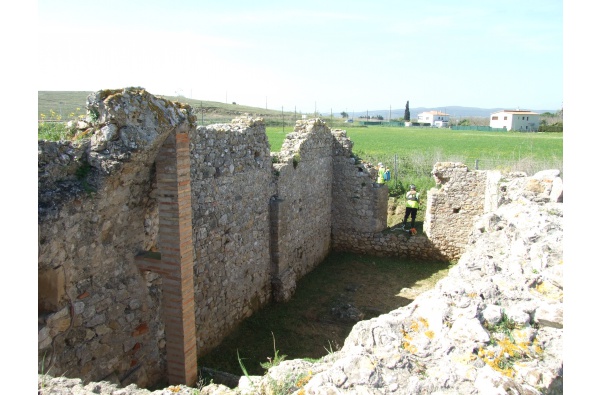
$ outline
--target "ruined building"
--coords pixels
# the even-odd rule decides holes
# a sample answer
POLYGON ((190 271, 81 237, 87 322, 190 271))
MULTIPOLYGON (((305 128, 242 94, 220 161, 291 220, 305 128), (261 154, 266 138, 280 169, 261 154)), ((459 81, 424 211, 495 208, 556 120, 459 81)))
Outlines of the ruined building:
POLYGON ((132 383, 145 387, 167 377, 169 383, 194 385, 197 379, 197 358, 217 345, 240 322, 271 301, 285 301, 293 294, 298 280, 321 262, 334 249, 383 256, 418 257, 427 260, 455 260, 465 247, 460 225, 449 233, 447 225, 471 224, 475 216, 494 208, 499 176, 492 172, 472 172, 460 164, 438 164, 433 170, 443 188, 430 192, 424 235, 409 237, 386 231, 388 188, 374 184, 374 169, 354 158, 351 142, 343 130, 332 130, 319 119, 299 121, 277 154, 270 151, 262 119, 241 118, 226 124, 198 126, 189 106, 159 98, 137 87, 96 93, 88 98, 89 127, 74 142, 38 142, 38 232, 38 266, 39 360, 48 372, 91 381, 107 380, 125 385, 132 383))

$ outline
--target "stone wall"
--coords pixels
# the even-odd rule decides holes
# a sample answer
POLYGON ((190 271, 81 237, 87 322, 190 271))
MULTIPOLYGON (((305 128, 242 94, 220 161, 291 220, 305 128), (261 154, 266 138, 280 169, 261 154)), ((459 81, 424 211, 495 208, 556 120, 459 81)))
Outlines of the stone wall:
POLYGON ((295 393, 316 394, 537 394, 563 394, 563 272, 568 262, 563 262, 563 213, 562 200, 562 183, 557 170, 548 170, 529 177, 513 174, 500 181, 497 209, 478 217, 471 228, 465 252, 445 277, 434 288, 419 295, 408 305, 355 325, 341 349, 315 361, 300 359, 284 361, 270 368, 264 376, 240 377, 235 389, 216 384, 209 384, 200 389, 181 386, 151 392, 132 385, 121 389, 107 382, 85 383, 79 379, 55 378, 39 375, 38 382, 39 394, 91 394, 154 395, 176 392, 181 394, 224 395, 275 393, 285 386, 295 393))
POLYGON ((39 358, 40 370, 79 377, 85 380, 108 380, 125 384, 131 382, 146 385, 164 376, 165 366, 165 342, 164 325, 161 316, 161 278, 157 274, 139 271, 133 258, 141 251, 156 250, 158 243, 156 188, 154 161, 164 140, 177 129, 185 133, 195 121, 188 107, 159 99, 142 90, 127 89, 120 91, 102 91, 88 98, 88 107, 97 122, 95 127, 81 133, 93 136, 74 143, 40 141, 38 145, 38 206, 39 358))
MULTIPOLYGON (((470 171, 463 163, 446 162, 435 164, 432 173, 439 187, 428 190, 427 207, 420 207, 426 210, 423 234, 411 236, 404 232, 382 226, 374 228, 366 221, 367 226, 360 228, 361 218, 343 214, 347 221, 356 220, 357 227, 350 221, 338 227, 344 220, 334 223, 334 248, 338 250, 381 256, 393 256, 427 260, 457 260, 465 249, 470 229, 476 216, 492 211, 498 206, 500 173, 493 171, 470 171)), ((346 176, 341 183, 339 195, 343 195, 344 188, 351 184, 346 176)), ((360 194, 354 193, 353 199, 360 202, 360 194)), ((347 208, 353 204, 347 201, 342 207, 347 208)), ((369 204, 379 199, 368 199, 369 204)))
MULTIPOLYGON (((323 260, 331 249, 334 167, 340 144, 352 145, 341 130, 336 138, 321 120, 299 121, 294 132, 288 135, 281 152, 271 155, 263 121, 259 119, 242 118, 226 124, 197 127, 188 107, 154 97, 138 87, 112 91, 99 91, 88 99, 88 121, 74 142, 39 142, 39 352, 40 370, 79 377, 85 381, 106 380, 123 385, 133 382, 144 387, 166 377, 175 382, 192 382, 195 361, 173 370, 177 359, 195 359, 196 353, 178 355, 182 350, 193 346, 199 357, 217 345, 237 324, 270 301, 284 301, 294 293, 296 281, 323 260), (191 324, 195 329, 193 343, 187 336, 191 324), (187 274, 188 258, 194 268, 187 274)), ((341 221, 343 216, 359 217, 379 228, 385 221, 386 187, 364 195, 361 206, 353 206, 336 216, 341 221), (373 211, 368 207, 379 207, 379 219, 372 222, 373 211)), ((362 178, 372 192, 372 175, 366 172, 362 178)))
POLYGON ((217 345, 234 326, 269 301, 271 291, 269 243, 269 199, 274 194, 271 178, 271 157, 264 124, 261 120, 239 119, 230 124, 203 126, 197 128, 191 139, 192 204, 194 215, 193 221, 195 260, 194 274, 195 280, 197 339, 199 351, 201 355, 217 345))
POLYGON ((471 227, 475 217, 497 208, 497 200, 500 177, 500 171, 470 171, 463 163, 439 162, 434 165, 432 173, 439 188, 434 188, 429 191, 424 226, 424 231, 436 249, 440 251, 447 260, 455 260, 459 258, 465 249, 471 227))
POLYGON ((284 301, 290 298, 296 287, 296 281, 325 259, 330 249, 331 231, 332 177, 332 136, 327 127, 320 119, 305 121, 298 121, 293 132, 287 135, 280 152, 273 155, 273 164, 276 192, 271 201, 272 253, 274 300, 284 301))
POLYGON ((352 142, 347 139, 344 131, 332 131, 337 140, 334 170, 334 199, 332 207, 334 218, 332 226, 333 249, 380 256, 392 256, 428 260, 452 260, 460 256, 464 243, 463 237, 468 230, 474 215, 483 213, 483 202, 498 185, 486 185, 486 172, 468 173, 466 166, 459 164, 446 164, 447 167, 458 166, 459 172, 452 173, 453 177, 435 167, 434 172, 444 178, 443 183, 450 192, 451 199, 442 200, 437 189, 429 192, 426 222, 424 226, 425 234, 413 236, 387 227, 387 206, 388 190, 386 185, 380 186, 372 182, 376 175, 376 169, 358 162, 352 153, 352 142), (456 219, 447 219, 448 201, 452 202, 456 208, 450 204, 450 213, 454 209, 461 211, 460 218, 467 226, 460 231, 455 231, 456 219), (455 188, 466 192, 458 205, 455 188), (479 178, 472 175, 479 174, 479 178))
POLYGON ((387 211, 388 189, 387 185, 379 185, 374 182, 377 176, 377 169, 368 164, 360 162, 352 153, 353 142, 347 138, 345 130, 335 130, 331 132, 335 138, 333 148, 334 157, 333 168, 333 192, 332 213, 333 217, 332 232, 335 244, 340 245, 340 239, 347 235, 369 232, 374 233, 384 230, 387 226, 387 211))

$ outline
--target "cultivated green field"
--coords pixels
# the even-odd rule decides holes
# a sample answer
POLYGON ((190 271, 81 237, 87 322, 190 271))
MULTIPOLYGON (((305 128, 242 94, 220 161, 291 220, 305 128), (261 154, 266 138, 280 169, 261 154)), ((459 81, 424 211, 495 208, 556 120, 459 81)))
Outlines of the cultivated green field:
MULTIPOLYGON (((418 155, 434 157, 441 160, 452 160, 457 158, 469 162, 473 162, 477 159, 483 160, 487 159, 513 161, 529 158, 538 161, 562 161, 563 151, 563 133, 530 133, 508 132, 454 131, 449 129, 427 128, 410 128, 371 126, 366 128, 347 128, 347 134, 354 143, 354 152, 358 154, 362 153, 374 158, 389 158, 396 154, 402 157, 418 155)), ((285 135, 280 128, 267 128, 267 134, 273 151, 277 151, 281 148, 285 135)))
MULTIPOLYGON (((403 184, 414 183, 420 186, 423 191, 435 185, 430 173, 434 164, 438 162, 451 161, 464 163, 471 169, 492 169, 504 171, 523 171, 530 175, 540 170, 555 169, 563 170, 563 133, 486 132, 482 131, 454 131, 449 129, 427 128, 413 128, 371 126, 367 127, 346 127, 347 135, 354 143, 353 152, 364 161, 375 164, 381 161, 392 170, 393 188, 399 182, 403 184)), ((266 128, 272 151, 280 151, 285 136, 280 128, 266 128)), ((404 188, 400 186, 402 192, 404 188)))

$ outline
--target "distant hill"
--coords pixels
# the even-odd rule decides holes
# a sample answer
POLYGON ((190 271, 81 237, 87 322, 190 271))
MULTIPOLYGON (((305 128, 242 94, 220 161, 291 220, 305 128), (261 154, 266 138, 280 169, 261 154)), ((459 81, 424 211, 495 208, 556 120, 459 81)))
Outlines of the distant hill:
MULTIPOLYGON (((65 119, 70 114, 79 115, 86 115, 86 97, 93 92, 77 91, 38 91, 38 115, 43 114, 49 115, 51 110, 65 119)), ((282 116, 279 110, 251 107, 238 104, 190 99, 184 97, 162 96, 168 99, 187 103, 194 107, 202 106, 207 116, 215 116, 220 115, 229 117, 246 113, 267 118, 282 116)), ((445 107, 420 107, 410 108, 411 119, 416 119, 419 113, 427 111, 440 111, 449 114, 451 118, 460 117, 489 117, 491 113, 510 108, 485 108, 453 106, 445 107)), ((375 110, 371 111, 350 112, 348 116, 356 118, 367 115, 372 116, 380 115, 385 119, 390 118, 390 110, 375 110)), ((391 119, 403 118, 405 108, 391 110, 391 119)), ((557 110, 531 110, 540 113, 548 112, 553 113, 557 110)), ((329 118, 330 113, 323 113, 322 117, 329 118)), ((341 117, 341 113, 332 113, 336 117, 341 117)))
MULTIPOLYGON (((419 113, 430 111, 438 111, 446 113, 453 117, 489 117, 492 113, 506 109, 511 107, 497 108, 481 108, 473 107, 451 106, 445 107, 417 107, 413 108, 409 107, 411 119, 416 119, 419 113)), ((390 117, 390 110, 375 110, 371 111, 368 111, 368 116, 376 116, 380 115, 387 119, 390 117)), ((405 109, 391 109, 391 119, 403 118, 405 109)), ((357 112, 349 113, 349 116, 356 118, 367 115, 367 111, 357 112)), ((527 109, 541 114, 545 112, 549 112, 553 113, 557 110, 543 110, 527 109)), ((340 113, 334 113, 334 116, 340 116, 340 113)))
MULTIPOLYGON (((38 91, 38 120, 43 113, 49 119, 51 112, 60 115, 62 119, 71 118, 70 113, 74 116, 85 115, 87 98, 93 92, 79 91, 38 91)), ((156 95, 167 99, 186 103, 195 108, 203 108, 206 117, 224 116, 229 119, 246 113, 264 118, 275 117, 281 117, 281 110, 267 109, 254 107, 231 103, 228 104, 219 102, 191 99, 180 96, 168 96, 156 95)))

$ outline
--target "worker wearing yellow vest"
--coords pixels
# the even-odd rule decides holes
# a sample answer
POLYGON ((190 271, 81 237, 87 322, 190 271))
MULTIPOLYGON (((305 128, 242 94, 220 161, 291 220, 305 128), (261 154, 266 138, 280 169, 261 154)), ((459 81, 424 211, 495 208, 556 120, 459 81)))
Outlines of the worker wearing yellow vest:
POLYGON ((410 231, 413 235, 417 233, 415 226, 415 222, 417 211, 419 207, 420 195, 416 190, 416 185, 412 184, 408 187, 410 188, 406 195, 406 207, 403 224, 403 228, 407 227, 406 226, 408 217, 411 216, 411 226, 410 231))
POLYGON ((378 167, 378 171, 377 184, 384 184, 385 182, 384 176, 386 170, 383 164, 379 162, 378 167))

